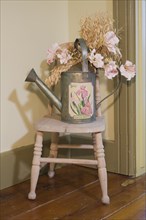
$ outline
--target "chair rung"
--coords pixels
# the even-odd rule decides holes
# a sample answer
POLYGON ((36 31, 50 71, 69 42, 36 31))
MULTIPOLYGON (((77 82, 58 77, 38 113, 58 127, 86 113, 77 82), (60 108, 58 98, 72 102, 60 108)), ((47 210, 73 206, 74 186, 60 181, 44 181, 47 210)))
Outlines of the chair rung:
POLYGON ((76 145, 66 144, 60 144, 59 143, 58 148, 66 148, 79 149, 93 149, 93 145, 82 145, 84 144, 80 145, 76 145))
POLYGON ((93 160, 79 159, 72 159, 58 158, 40 158, 40 162, 56 163, 60 163, 73 164, 83 164, 96 165, 98 164, 97 160, 93 160))

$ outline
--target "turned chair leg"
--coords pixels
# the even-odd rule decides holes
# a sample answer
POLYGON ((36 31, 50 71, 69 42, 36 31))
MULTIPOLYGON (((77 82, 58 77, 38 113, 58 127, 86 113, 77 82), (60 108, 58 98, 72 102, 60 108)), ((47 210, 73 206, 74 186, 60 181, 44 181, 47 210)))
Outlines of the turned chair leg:
POLYGON ((34 154, 32 163, 31 176, 31 182, 30 191, 28 195, 28 198, 32 200, 34 200, 36 197, 36 192, 35 194, 36 187, 38 180, 40 169, 40 160, 42 153, 42 147, 43 133, 41 132, 37 132, 36 136, 36 140, 34 150, 34 154))
MULTIPOLYGON (((56 158, 58 153, 58 145, 59 133, 52 133, 51 138, 50 153, 49 157, 52 158, 56 158)), ((54 168, 55 170, 55 163, 50 163, 49 172, 48 170, 48 175, 50 178, 54 177, 55 173, 54 168)))
POLYGON ((102 135, 101 133, 97 133, 95 134, 94 135, 94 139, 95 143, 94 144, 94 149, 96 157, 95 158, 97 159, 98 163, 98 175, 101 187, 102 193, 102 203, 105 204, 109 204, 110 202, 110 201, 107 190, 107 174, 105 158, 103 142, 102 141, 102 135))
POLYGON ((96 148, 96 142, 95 133, 92 133, 92 141, 93 145, 94 155, 95 160, 97 160, 97 148, 96 150, 97 146, 96 148))

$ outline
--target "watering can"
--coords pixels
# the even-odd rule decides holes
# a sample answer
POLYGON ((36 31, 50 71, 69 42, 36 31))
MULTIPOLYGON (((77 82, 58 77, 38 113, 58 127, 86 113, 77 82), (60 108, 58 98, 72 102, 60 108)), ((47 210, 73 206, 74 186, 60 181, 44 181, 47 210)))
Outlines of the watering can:
POLYGON ((30 82, 35 82, 36 84, 42 91, 53 103, 61 113, 61 120, 65 122, 76 124, 84 123, 88 123, 93 121, 96 120, 95 105, 95 88, 96 76, 94 72, 92 71, 90 72, 88 68, 88 59, 87 61, 88 54, 88 50, 85 42, 82 38, 80 39, 76 39, 74 45, 76 49, 80 48, 82 55, 82 64, 76 65, 75 65, 69 69, 69 71, 61 73, 61 102, 58 98, 45 84, 37 75, 34 69, 32 69, 25 80, 25 81, 30 82))

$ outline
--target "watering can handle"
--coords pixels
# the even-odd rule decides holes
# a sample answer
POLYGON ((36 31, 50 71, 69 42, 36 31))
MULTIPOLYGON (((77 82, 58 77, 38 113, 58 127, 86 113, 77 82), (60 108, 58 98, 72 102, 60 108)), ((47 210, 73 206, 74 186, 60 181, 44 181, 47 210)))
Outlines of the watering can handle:
POLYGON ((88 51, 86 43, 84 39, 82 38, 78 38, 80 39, 76 39, 74 43, 74 47, 79 50, 78 46, 80 46, 82 55, 82 72, 88 72, 88 58, 87 60, 88 55, 88 51))

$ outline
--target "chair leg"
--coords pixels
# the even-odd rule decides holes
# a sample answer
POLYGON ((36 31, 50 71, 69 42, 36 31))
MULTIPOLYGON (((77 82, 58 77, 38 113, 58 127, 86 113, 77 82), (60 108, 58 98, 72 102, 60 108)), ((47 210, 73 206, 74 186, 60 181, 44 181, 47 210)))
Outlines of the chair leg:
POLYGON ((94 149, 93 147, 94 151, 94 155, 96 161, 97 159, 97 148, 96 150, 97 146, 96 148, 96 142, 95 133, 92 133, 92 139, 93 145, 94 149))
POLYGON ((43 133, 41 132, 37 132, 36 136, 36 140, 34 150, 34 154, 32 163, 31 176, 31 182, 30 191, 28 195, 28 198, 32 200, 34 200, 36 197, 36 192, 35 194, 36 187, 38 180, 40 169, 40 160, 42 153, 42 147, 43 133))
POLYGON ((105 158, 103 142, 102 141, 102 135, 101 133, 98 133, 94 134, 94 141, 95 141, 94 145, 94 149, 96 153, 94 154, 96 154, 96 158, 98 162, 98 174, 101 187, 102 193, 102 203, 107 204, 111 203, 110 202, 110 201, 107 191, 107 174, 105 158))
MULTIPOLYGON (((50 153, 49 157, 54 158, 56 158, 58 153, 58 143, 59 133, 52 133, 51 140, 50 153)), ((54 177, 55 173, 54 168, 55 170, 55 163, 50 163, 50 167, 48 173, 48 175, 50 178, 54 177)))

